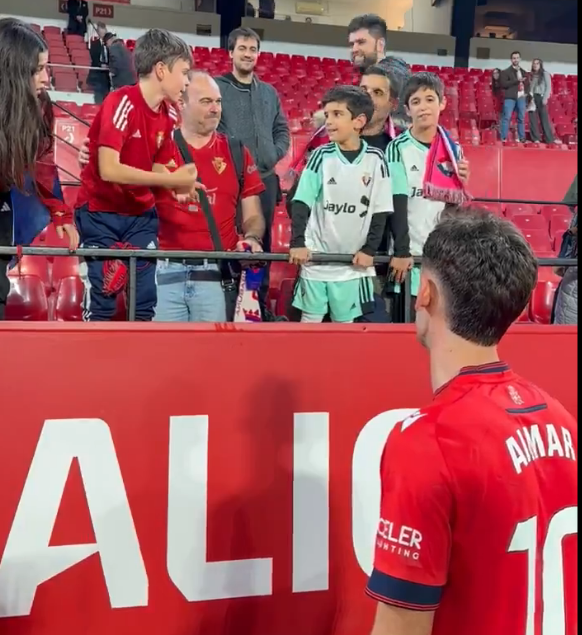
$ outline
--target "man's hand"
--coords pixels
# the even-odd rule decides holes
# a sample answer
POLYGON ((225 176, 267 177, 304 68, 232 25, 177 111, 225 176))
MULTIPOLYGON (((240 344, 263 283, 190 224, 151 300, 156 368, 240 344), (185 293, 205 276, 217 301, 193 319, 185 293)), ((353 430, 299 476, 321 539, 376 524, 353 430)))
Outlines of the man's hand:
POLYGON ((461 159, 458 163, 458 167, 459 177, 464 184, 468 183, 470 176, 470 166, 469 162, 465 159, 461 159))
MULTIPOLYGON (((197 188, 197 178, 198 172, 195 164, 186 164, 171 173, 171 189, 173 189, 179 194, 188 194, 192 196, 197 188)), ((202 185, 200 182, 198 185, 202 185)))
POLYGON ((406 276, 413 266, 413 257, 392 257, 389 264, 392 275, 392 280, 396 283, 402 284, 405 280, 406 276))
POLYGON ((360 252, 356 253, 353 259, 352 264, 357 267, 363 268, 365 269, 373 266, 374 262, 374 257, 366 254, 360 251, 360 252))
POLYGON ((78 248, 80 240, 79 234, 76 228, 73 224, 64 224, 56 227, 58 237, 62 239, 66 236, 68 238, 69 246, 69 250, 74 251, 78 248))
POLYGON ((82 168, 89 163, 89 139, 87 138, 83 141, 79 150, 78 160, 79 164, 82 168))
POLYGON ((237 243, 235 250, 241 252, 247 251, 247 247, 250 247, 252 253, 262 253, 263 249, 262 245, 253 237, 249 237, 243 239, 237 243))
POLYGON ((304 247, 302 248, 291 248, 289 252, 289 263, 297 265, 303 265, 307 263, 311 258, 311 251, 304 247))

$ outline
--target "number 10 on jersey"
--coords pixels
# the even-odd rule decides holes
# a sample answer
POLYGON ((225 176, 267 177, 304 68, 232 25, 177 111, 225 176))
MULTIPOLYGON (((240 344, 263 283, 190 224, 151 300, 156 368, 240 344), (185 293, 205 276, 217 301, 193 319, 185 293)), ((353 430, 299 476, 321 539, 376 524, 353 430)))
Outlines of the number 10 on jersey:
POLYGON ((564 537, 578 533, 577 506, 565 508, 555 514, 551 519, 541 547, 542 553, 538 552, 537 544, 538 518, 535 516, 518 524, 513 535, 508 552, 526 552, 528 556, 528 583, 527 618, 525 635, 535 635, 535 608, 539 582, 536 575, 536 565, 538 558, 542 558, 541 569, 542 631, 541 635, 566 635, 566 616, 564 578, 564 562, 562 544, 564 537))

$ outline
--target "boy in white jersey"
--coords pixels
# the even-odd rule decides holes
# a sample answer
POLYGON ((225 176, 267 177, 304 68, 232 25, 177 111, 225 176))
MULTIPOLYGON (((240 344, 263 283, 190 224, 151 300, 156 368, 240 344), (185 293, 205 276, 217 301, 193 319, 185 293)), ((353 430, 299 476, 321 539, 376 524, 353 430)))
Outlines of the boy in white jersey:
MULTIPOLYGON (((401 99, 412 121, 412 127, 400 135, 389 144, 386 152, 391 176, 393 194, 394 214, 400 216, 407 215, 411 256, 408 260, 408 266, 412 271, 411 290, 413 298, 418 294, 419 269, 413 269, 413 257, 422 255, 424 244, 428 236, 437 225, 441 213, 445 207, 445 203, 424 198, 423 186, 428 155, 432 143, 436 138, 440 115, 446 107, 443 82, 434 73, 422 72, 411 76, 403 87, 401 99)), ((463 157, 459 144, 453 144, 457 155, 459 175, 463 181, 467 182, 469 175, 469 164, 463 157)), ((401 278, 393 281, 403 282, 401 278)))
POLYGON ((387 163, 384 154, 360 138, 361 131, 371 119, 374 109, 372 100, 362 88, 351 86, 339 86, 328 91, 323 100, 327 131, 331 142, 314 151, 301 175, 291 206, 292 234, 290 245, 290 262, 302 266, 292 304, 302 311, 302 322, 321 322, 328 312, 333 322, 352 322, 366 312, 373 301, 373 287, 371 279, 375 274, 373 259, 381 241, 388 213, 392 211, 392 193, 387 163), (352 264, 314 264, 309 262, 312 253, 353 255, 352 264))

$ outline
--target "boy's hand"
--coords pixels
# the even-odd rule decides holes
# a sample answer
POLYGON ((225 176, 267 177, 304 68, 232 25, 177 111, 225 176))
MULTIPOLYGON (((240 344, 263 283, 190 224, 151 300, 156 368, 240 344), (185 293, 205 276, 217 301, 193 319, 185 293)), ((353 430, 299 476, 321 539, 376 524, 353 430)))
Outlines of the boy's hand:
POLYGON ((188 194, 192 195, 195 191, 197 184, 196 180, 197 178, 198 172, 195 164, 186 164, 171 173, 171 189, 173 189, 179 194, 188 194))
POLYGON ((89 139, 87 138, 83 141, 79 150, 78 160, 79 164, 82 168, 89 163, 89 139))
POLYGON ((469 162, 465 159, 461 159, 458 163, 458 167, 459 177, 464 184, 468 183, 470 176, 470 166, 469 162))
POLYGON ((62 239, 66 236, 68 240, 69 244, 69 250, 74 251, 78 248, 80 240, 79 234, 75 226, 69 223, 64 224, 56 227, 58 237, 62 239))
POLYGON ((352 262, 354 266, 364 268, 368 268, 374 265, 374 257, 366 254, 360 251, 360 252, 356 253, 354 257, 352 262))
POLYGON ((393 257, 390 261, 389 265, 392 277, 392 280, 396 283, 403 283, 405 279, 408 272, 412 269, 413 265, 413 257, 393 257))
POLYGON ((303 265, 307 263, 311 258, 311 251, 306 248, 291 248, 289 252, 289 263, 297 265, 303 265))

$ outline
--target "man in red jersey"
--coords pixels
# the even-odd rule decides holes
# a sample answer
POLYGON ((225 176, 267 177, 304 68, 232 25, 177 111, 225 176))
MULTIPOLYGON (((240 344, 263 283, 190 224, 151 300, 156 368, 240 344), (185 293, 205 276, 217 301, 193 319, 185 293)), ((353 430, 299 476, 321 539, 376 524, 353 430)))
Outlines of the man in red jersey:
POLYGON ((381 515, 375 545, 375 563, 366 591, 378 604, 372 635, 575 635, 577 627, 577 422, 556 400, 512 371, 497 355, 497 344, 526 306, 536 282, 536 261, 530 248, 515 226, 486 212, 471 210, 446 216, 429 236, 424 248, 420 287, 416 303, 418 339, 429 349, 431 376, 435 396, 431 404, 395 427, 387 441, 381 463, 381 515))
MULTIPOLYGON (((220 90, 213 78, 202 70, 191 73, 190 84, 185 94, 180 129, 190 155, 197 167, 199 180, 205 185, 205 192, 200 196, 206 200, 217 228, 223 250, 243 250, 247 244, 255 252, 261 252, 265 225, 259 197, 265 188, 249 151, 239 142, 216 132, 222 112, 220 90), (241 226, 243 238, 239 239, 236 224, 237 207, 240 201, 241 211, 241 226), (236 166, 230 147, 238 152, 240 165, 236 166)), ((210 260, 176 258, 158 261, 157 270, 158 300, 155 321, 182 322, 223 322, 228 320, 222 282, 221 263, 210 260)), ((200 201, 181 204, 165 192, 157 198, 160 249, 179 250, 210 251, 215 249, 207 221, 200 201)), ((186 162, 175 144, 173 154, 166 166, 169 170, 176 170, 186 162)))
MULTIPOLYGON (((187 85, 191 62, 191 53, 187 44, 167 31, 152 29, 137 40, 133 59, 139 79, 138 85, 121 88, 107 96, 89 131, 89 161, 81 173, 82 184, 77 201, 76 221, 83 246, 87 248, 130 248, 157 249, 158 221, 152 187, 166 188, 183 197, 194 192, 196 173, 195 166, 184 166, 171 174, 164 166, 173 156, 172 132, 177 120, 177 111, 165 101, 176 102, 187 85)), ((82 274, 86 285, 84 317, 92 321, 112 320, 116 306, 116 295, 125 285, 127 268, 120 260, 106 261, 90 259, 83 265, 82 274)), ((141 321, 152 320, 156 303, 155 261, 138 261, 136 300, 136 318, 141 321)))

